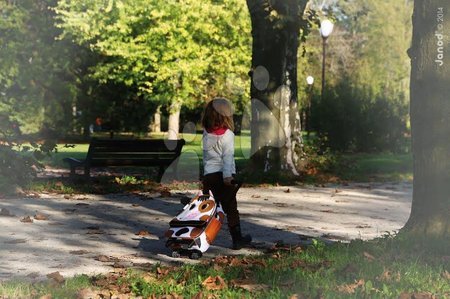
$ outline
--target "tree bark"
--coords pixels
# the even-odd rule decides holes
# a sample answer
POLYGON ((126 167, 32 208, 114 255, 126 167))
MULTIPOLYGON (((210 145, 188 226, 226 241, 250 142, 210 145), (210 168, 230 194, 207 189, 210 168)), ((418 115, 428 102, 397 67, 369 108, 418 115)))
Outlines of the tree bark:
POLYGON ((150 125, 150 131, 156 133, 160 133, 161 131, 161 106, 158 106, 154 114, 153 115, 150 125))
POLYGON ((174 101, 171 105, 169 109, 168 133, 168 139, 170 140, 174 140, 178 139, 179 127, 179 121, 180 117, 181 105, 178 101, 174 101))
POLYGON ((427 237, 443 237, 448 239, 450 232, 450 102, 450 46, 449 42, 450 26, 450 2, 446 0, 415 0, 413 18, 413 36, 412 45, 408 52, 411 59, 411 120, 412 144, 414 163, 414 179, 412 208, 410 217, 403 231, 427 237))
POLYGON ((297 102, 297 51, 299 44, 299 37, 300 21, 307 1, 297 0, 246 0, 251 17, 253 42, 252 59, 252 81, 251 88, 252 108, 251 131, 251 168, 255 170, 274 173, 281 171, 298 175, 298 159, 302 143, 300 129, 300 116, 297 102))

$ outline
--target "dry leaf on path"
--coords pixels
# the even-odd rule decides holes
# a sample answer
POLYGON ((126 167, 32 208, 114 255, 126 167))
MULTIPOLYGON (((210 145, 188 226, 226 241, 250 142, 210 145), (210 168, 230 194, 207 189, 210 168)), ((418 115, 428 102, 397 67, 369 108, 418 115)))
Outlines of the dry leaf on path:
POLYGON ((38 213, 35 216, 34 214, 34 219, 37 220, 44 221, 48 220, 48 216, 38 213))
POLYGON ((288 189, 283 192, 287 193, 290 193, 290 189, 288 187, 288 189))
POLYGON ((205 279, 202 283, 203 286, 208 290, 221 290, 227 287, 225 283, 224 279, 219 276, 211 277, 210 275, 209 277, 205 279))
POLYGON ((47 277, 51 279, 52 279, 58 283, 63 283, 65 280, 63 276, 58 272, 52 272, 54 273, 47 274, 47 277))
POLYGON ((16 244, 25 243, 28 241, 25 239, 17 239, 13 240, 3 242, 6 244, 16 244))
POLYGON ((135 235, 140 236, 147 236, 152 234, 146 230, 140 230, 140 231, 135 234, 135 235))
POLYGON ((107 256, 105 255, 100 255, 96 257, 96 261, 97 260, 101 262, 108 262, 112 260, 107 256))
POLYGON ((29 216, 27 216, 25 217, 20 220, 20 222, 27 223, 33 223, 33 219, 29 216))
POLYGON ((89 251, 85 250, 72 250, 74 251, 70 251, 69 253, 75 255, 83 255, 89 253, 89 251))

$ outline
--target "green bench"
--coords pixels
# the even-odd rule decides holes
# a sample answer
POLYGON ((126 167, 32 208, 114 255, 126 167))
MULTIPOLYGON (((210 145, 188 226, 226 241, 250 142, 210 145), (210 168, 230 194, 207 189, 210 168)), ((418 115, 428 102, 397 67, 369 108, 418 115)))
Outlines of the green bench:
MULTIPOLYGON (((76 169, 83 167, 85 176, 90 177, 90 169, 94 167, 105 167, 116 166, 121 167, 128 166, 151 167, 159 166, 158 181, 160 181, 167 167, 173 163, 180 155, 185 142, 183 139, 177 140, 150 139, 146 140, 142 139, 131 139, 127 140, 123 139, 103 139, 93 138, 90 143, 87 155, 84 160, 80 160, 73 158, 64 158, 63 161, 69 164, 71 177, 76 174, 76 169)), ((176 166, 177 162, 173 171, 177 171, 176 166)))

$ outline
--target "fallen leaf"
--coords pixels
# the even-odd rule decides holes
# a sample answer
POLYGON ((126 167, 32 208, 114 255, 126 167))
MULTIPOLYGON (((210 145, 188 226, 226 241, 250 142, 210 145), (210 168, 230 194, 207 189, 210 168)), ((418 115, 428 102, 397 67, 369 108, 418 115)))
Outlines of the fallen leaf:
POLYGON ((287 193, 290 193, 290 189, 288 187, 288 189, 283 192, 287 193))
POLYGON ((65 280, 63 276, 58 272, 52 272, 54 273, 47 274, 47 277, 51 279, 52 279, 58 283, 63 283, 65 280))
POLYGON ((342 293, 349 294, 353 294, 358 287, 364 286, 365 282, 363 279, 361 279, 352 284, 345 284, 337 287, 337 290, 342 293))
POLYGON ((79 299, 84 299, 99 298, 98 293, 90 288, 86 288, 78 291, 76 298, 79 299))
POLYGON ((224 279, 219 276, 211 277, 210 275, 209 277, 205 279, 202 283, 203 286, 208 290, 221 290, 227 287, 226 286, 224 279))
POLYGON ((34 219, 37 220, 45 221, 48 220, 48 216, 38 213, 35 215, 34 214, 34 219))
POLYGON ((146 236, 151 235, 150 232, 149 232, 146 230, 140 230, 140 231, 135 234, 135 235, 140 236, 146 236))
POLYGON ((374 261, 375 259, 375 257, 369 253, 368 252, 364 252, 363 254, 365 258, 369 261, 374 261))
POLYGON ((69 199, 72 197, 69 195, 64 195, 63 198, 65 199, 69 199))
POLYGON ((25 216, 27 217, 22 218, 20 221, 24 223, 33 223, 33 219, 29 216, 25 216))
POLYGON ((100 255, 96 257, 96 261, 97 260, 101 262, 108 262, 112 260, 107 256, 105 255, 100 255))
POLYGON ((277 202, 273 203, 275 206, 280 207, 288 207, 288 204, 284 203, 280 203, 277 202))
POLYGON ((203 299, 203 294, 204 293, 200 292, 198 293, 191 298, 193 299, 203 299))
POLYGON ((17 239, 13 240, 3 242, 6 244, 16 244, 25 243, 28 241, 25 239, 17 239))
POLYGON ((399 272, 394 273, 388 270, 384 270, 384 271, 381 275, 376 278, 379 280, 385 282, 389 282, 396 281, 396 282, 400 281, 401 277, 399 272))
POLYGON ((156 273, 158 278, 161 278, 165 276, 169 273, 169 269, 165 268, 158 267, 156 273))
POLYGON ((231 282, 232 286, 236 288, 240 288, 246 290, 250 292, 258 292, 263 291, 267 291, 271 288, 267 285, 263 284, 256 284, 249 280, 232 280, 231 282))
POLYGON ((258 195, 252 195, 251 198, 259 198, 262 196, 258 195))
POLYGON ((75 251, 71 251, 68 253, 75 255, 83 255, 89 253, 89 251, 85 250, 73 250, 75 251))

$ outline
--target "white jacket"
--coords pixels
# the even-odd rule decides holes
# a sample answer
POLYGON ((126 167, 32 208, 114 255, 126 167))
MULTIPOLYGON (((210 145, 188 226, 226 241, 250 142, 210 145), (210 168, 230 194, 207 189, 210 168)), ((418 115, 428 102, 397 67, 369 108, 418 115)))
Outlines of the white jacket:
POLYGON ((234 134, 231 130, 227 129, 223 135, 218 135, 209 133, 204 130, 203 135, 203 153, 204 175, 217 172, 222 172, 224 177, 230 177, 236 173, 235 163, 234 156, 234 134))

